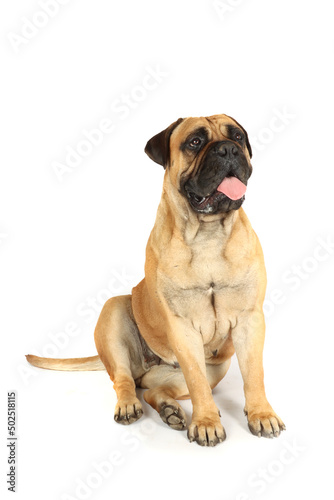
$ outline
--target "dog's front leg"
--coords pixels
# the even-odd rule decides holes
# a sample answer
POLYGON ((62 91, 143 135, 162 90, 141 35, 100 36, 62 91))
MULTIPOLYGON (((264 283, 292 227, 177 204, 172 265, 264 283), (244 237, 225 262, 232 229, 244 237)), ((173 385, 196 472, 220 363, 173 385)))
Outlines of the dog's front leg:
POLYGON ((265 324, 263 312, 259 309, 254 309, 253 311, 242 314, 238 319, 236 327, 232 331, 232 337, 244 383, 245 403, 245 414, 247 415, 249 427, 252 433, 258 436, 271 437, 279 435, 281 430, 286 429, 282 421, 274 411, 268 401, 265 393, 263 363, 263 352, 265 333, 265 324))
POLYGON ((219 412, 213 399, 210 385, 207 379, 203 342, 201 334, 192 327, 190 322, 180 318, 172 317, 169 322, 169 331, 168 335, 170 344, 179 363, 186 381, 193 406, 193 410, 192 421, 188 430, 188 437, 191 442, 195 440, 199 444, 203 446, 214 446, 225 439, 226 435, 220 420, 219 412))

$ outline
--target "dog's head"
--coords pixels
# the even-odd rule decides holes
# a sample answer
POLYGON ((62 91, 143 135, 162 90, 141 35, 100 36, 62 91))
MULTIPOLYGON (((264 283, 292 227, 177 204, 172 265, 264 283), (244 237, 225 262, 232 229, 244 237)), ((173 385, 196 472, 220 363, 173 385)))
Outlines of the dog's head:
POLYGON ((173 184, 188 201, 193 210, 198 213, 209 214, 216 214, 239 209, 244 200, 247 183, 252 171, 250 160, 252 153, 247 133, 243 127, 231 117, 222 114, 209 117, 179 119, 147 142, 145 151, 152 160, 168 169, 173 184))

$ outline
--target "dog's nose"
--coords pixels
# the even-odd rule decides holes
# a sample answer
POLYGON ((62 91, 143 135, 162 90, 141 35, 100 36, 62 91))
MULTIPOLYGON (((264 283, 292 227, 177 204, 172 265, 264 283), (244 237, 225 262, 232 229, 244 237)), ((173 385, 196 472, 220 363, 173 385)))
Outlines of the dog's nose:
POLYGON ((223 157, 229 158, 236 157, 239 153, 237 146, 231 142, 227 141, 222 141, 218 143, 217 143, 213 151, 223 157))

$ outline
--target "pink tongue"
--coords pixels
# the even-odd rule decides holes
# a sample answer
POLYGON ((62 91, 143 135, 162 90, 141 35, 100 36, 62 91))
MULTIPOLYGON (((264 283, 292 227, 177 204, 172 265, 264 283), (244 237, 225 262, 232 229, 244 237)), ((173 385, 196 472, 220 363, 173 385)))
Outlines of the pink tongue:
POLYGON ((245 184, 243 184, 240 180, 235 177, 226 177, 218 187, 217 189, 220 193, 221 192, 231 199, 233 200, 237 200, 241 198, 245 193, 247 188, 245 184))

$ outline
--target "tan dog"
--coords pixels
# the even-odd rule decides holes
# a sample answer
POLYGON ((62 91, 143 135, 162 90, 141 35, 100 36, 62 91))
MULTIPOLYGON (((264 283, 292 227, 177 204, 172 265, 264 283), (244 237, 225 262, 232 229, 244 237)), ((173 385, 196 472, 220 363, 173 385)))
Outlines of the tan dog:
POLYGON ((95 330, 95 341, 99 356, 64 360, 26 356, 29 362, 38 367, 62 370, 93 370, 106 368, 114 384, 118 399, 114 418, 118 423, 130 424, 142 416, 142 406, 136 395, 136 386, 148 389, 143 397, 160 415, 163 421, 175 429, 184 429, 186 425, 185 412, 176 400, 191 398, 193 409, 192 421, 188 430, 189 440, 200 444, 213 446, 225 439, 225 432, 220 420, 220 415, 212 396, 212 390, 224 376, 229 368, 232 355, 236 352, 244 383, 245 409, 250 430, 255 435, 269 437, 278 436, 285 426, 268 402, 265 394, 262 357, 265 331, 265 324, 262 309, 266 285, 266 275, 262 250, 258 239, 241 207, 252 168, 250 163, 251 151, 246 131, 233 119, 225 115, 217 115, 206 118, 181 118, 148 142, 145 150, 151 159, 165 167, 165 172, 162 196, 155 223, 148 242, 146 254, 145 277, 132 291, 132 295, 113 297, 104 305, 95 330))

